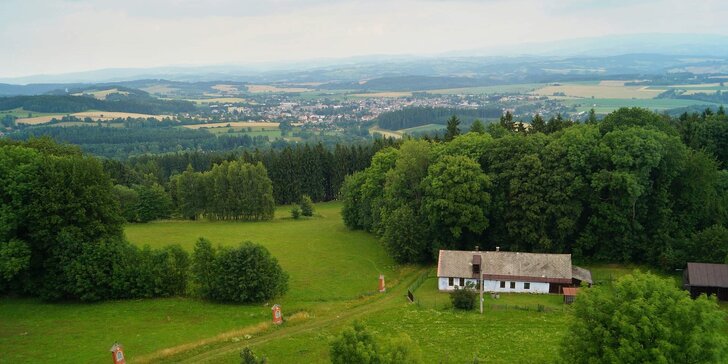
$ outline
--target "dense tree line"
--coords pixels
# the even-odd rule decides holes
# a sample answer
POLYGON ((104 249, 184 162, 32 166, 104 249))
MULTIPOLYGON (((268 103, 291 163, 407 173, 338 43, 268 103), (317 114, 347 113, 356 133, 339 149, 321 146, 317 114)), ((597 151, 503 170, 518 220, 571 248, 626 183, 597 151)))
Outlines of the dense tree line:
POLYGON ((77 148, 57 145, 45 138, 24 143, 3 141, 0 146, 0 232, 0 292, 10 291, 37 296, 47 300, 76 299, 92 301, 100 299, 167 296, 184 293, 187 280, 188 255, 177 246, 158 250, 136 248, 124 240, 122 230, 123 221, 112 193, 111 181, 98 160, 82 155, 77 148))
POLYGON ((500 117, 502 114, 502 110, 496 107, 472 109, 459 109, 439 107, 410 107, 399 110, 383 113, 378 116, 377 121, 380 128, 391 130, 400 130, 430 124, 440 124, 445 125, 449 117, 455 114, 466 124, 470 124, 474 119, 491 119, 500 117))
POLYGON ((237 148, 248 148, 268 146, 270 144, 267 136, 231 135, 224 135, 217 136, 207 130, 170 127, 146 128, 124 128, 85 126, 57 127, 50 126, 44 126, 24 129, 12 135, 13 139, 22 140, 43 136, 48 136, 57 141, 79 145, 86 152, 102 157, 122 159, 141 154, 158 154, 191 150, 215 151, 220 150, 233 150, 237 148))
POLYGON ((176 198, 179 211, 183 218, 194 219, 200 216, 217 220, 269 220, 273 218, 275 206, 273 195, 273 187, 266 170, 262 163, 252 164, 240 161, 225 161, 220 164, 213 166, 211 170, 203 173, 194 171, 190 165, 182 174, 174 176, 171 182, 173 194, 176 198))
POLYGON ((54 95, 43 95, 0 97, 0 110, 7 110, 21 108, 29 111, 51 113, 73 113, 94 110, 151 114, 177 113, 192 112, 196 110, 194 104, 188 101, 180 100, 164 100, 155 98, 145 94, 131 94, 126 95, 118 93, 108 95, 106 101, 86 96, 54 95))
POLYGON ((132 188, 137 185, 159 184, 165 186, 173 200, 175 208, 181 212, 185 209, 173 191, 173 187, 170 181, 184 174, 190 166, 192 172, 203 172, 210 171, 214 165, 238 160, 254 164, 261 162, 265 168, 272 183, 274 201, 278 204, 298 203, 303 195, 307 195, 315 202, 335 199, 346 175, 366 168, 375 152, 386 146, 399 143, 389 139, 380 139, 368 144, 348 145, 337 145, 333 148, 325 148, 323 144, 286 146, 281 149, 274 149, 234 152, 187 152, 159 155, 146 155, 132 158, 127 161, 104 160, 104 168, 111 176, 115 183, 132 188))
MULTIPOLYGON (((0 141, 0 228, 0 294, 11 292, 39 297, 46 300, 72 300, 95 301, 107 299, 178 296, 188 294, 188 283, 192 277, 193 289, 208 299, 242 302, 261 301, 286 292, 287 276, 265 248, 248 242, 237 248, 207 249, 204 255, 197 248, 193 259, 178 245, 156 249, 135 247, 124 239, 122 228, 123 219, 114 194, 125 196, 120 200, 129 204, 122 210, 129 220, 147 221, 171 210, 169 196, 159 185, 140 185, 131 189, 121 186, 114 186, 98 160, 84 155, 77 148, 59 145, 46 138, 26 142, 0 141), (201 286, 201 281, 210 282, 210 286, 201 286)), ((228 196, 213 196, 234 200, 223 208, 223 217, 261 218, 272 215, 272 192, 263 167, 240 162, 226 162, 207 173, 212 179, 213 193, 219 193, 218 184, 227 185, 228 196), (249 204, 265 199, 265 211, 248 211, 234 210, 247 201, 236 200, 235 190, 249 190, 256 192, 249 204), (264 186, 256 186, 262 181, 264 186)))
POLYGON ((725 261, 728 245, 721 243, 717 250, 704 257, 706 250, 696 245, 702 235, 721 236, 728 221, 728 175, 699 142, 694 149, 684 145, 680 134, 669 119, 642 109, 619 109, 600 122, 568 126, 549 134, 538 132, 506 132, 494 137, 489 134, 471 133, 459 136, 446 143, 435 143, 424 140, 408 140, 399 149, 387 148, 374 155, 370 167, 347 178, 342 190, 344 222, 351 228, 368 230, 379 235, 392 256, 402 262, 431 261, 439 248, 471 249, 476 245, 492 249, 496 246, 515 251, 570 252, 582 259, 655 264, 665 268, 682 266, 686 260, 725 261))

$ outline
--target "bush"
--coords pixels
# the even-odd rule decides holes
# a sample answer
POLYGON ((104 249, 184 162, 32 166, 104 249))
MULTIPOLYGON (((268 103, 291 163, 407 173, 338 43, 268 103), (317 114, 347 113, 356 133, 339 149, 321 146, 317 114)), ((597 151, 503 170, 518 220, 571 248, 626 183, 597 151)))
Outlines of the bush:
POLYGON ((291 217, 294 219, 299 219, 302 213, 301 209, 300 207, 296 205, 297 206, 293 206, 291 210, 291 217))
POLYGON ((452 303, 455 308, 466 310, 470 310, 474 309, 477 298, 478 293, 471 287, 463 287, 465 288, 456 289, 450 293, 450 298, 452 303))
POLYGON ((241 360, 241 364, 267 364, 267 358, 264 356, 258 358, 253 351, 248 347, 243 348, 240 353, 241 360))
POLYGON ((283 294, 288 290, 288 275, 283 271, 278 262, 265 247, 246 241, 236 248, 221 247, 215 250, 205 239, 199 239, 193 255, 193 279, 202 297, 223 302, 261 302, 283 294))
POLYGON ((303 195, 301 201, 300 205, 301 213, 304 216, 310 217, 313 216, 314 208, 313 203, 311 199, 308 195, 303 195))
POLYGON ((561 348, 562 361, 573 363, 594 363, 598 362, 629 363, 725 363, 727 358, 726 315, 718 306, 715 300, 703 296, 695 300, 691 299, 689 293, 678 288, 673 280, 637 272, 620 278, 613 287, 601 286, 583 290, 573 305, 573 320, 561 348))
POLYGON ((403 333, 391 339, 381 348, 371 333, 367 331, 365 326, 359 322, 354 322, 353 327, 345 330, 330 343, 330 356, 332 364, 415 364, 422 363, 421 352, 419 346, 407 335, 403 333))

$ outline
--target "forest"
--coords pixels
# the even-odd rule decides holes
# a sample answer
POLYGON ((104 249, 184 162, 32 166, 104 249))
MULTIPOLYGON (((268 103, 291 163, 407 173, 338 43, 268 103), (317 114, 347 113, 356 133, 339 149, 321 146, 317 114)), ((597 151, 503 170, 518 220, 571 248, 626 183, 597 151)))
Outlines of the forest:
POLYGON ((141 91, 136 91, 135 93, 123 94, 119 93, 109 94, 104 101, 93 97, 85 96, 57 95, 43 95, 0 97, 0 110, 7 110, 19 108, 30 111, 49 113, 73 113, 93 110, 150 114, 179 113, 195 111, 195 105, 189 101, 179 100, 164 100, 153 97, 141 91))
POLYGON ((544 132, 519 128, 505 129, 510 125, 506 120, 489 128, 490 134, 473 132, 457 136, 447 143, 413 140, 406 141, 399 149, 385 148, 374 156, 370 167, 348 177, 342 188, 344 222, 351 228, 367 230, 380 236, 389 253, 400 262, 431 262, 439 249, 472 249, 477 245, 485 249, 500 248, 513 251, 572 253, 577 259, 606 262, 644 263, 666 269, 681 268, 686 261, 724 262, 728 253, 728 210, 728 174, 723 168, 726 162, 724 148, 728 123, 724 112, 687 115, 674 119, 642 109, 623 108, 610 114, 600 121, 592 120, 584 124, 561 123, 558 129, 543 125, 544 132))

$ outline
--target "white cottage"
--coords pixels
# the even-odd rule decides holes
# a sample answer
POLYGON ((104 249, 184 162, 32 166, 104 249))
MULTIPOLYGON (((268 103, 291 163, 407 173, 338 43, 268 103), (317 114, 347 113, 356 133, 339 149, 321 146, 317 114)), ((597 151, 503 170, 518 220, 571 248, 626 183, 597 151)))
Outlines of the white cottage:
POLYGON ((548 254, 494 251, 466 251, 440 250, 438 262, 438 287, 440 291, 448 291, 471 285, 478 288, 478 280, 482 275, 484 292, 561 293, 563 287, 579 286, 582 281, 591 284, 591 274, 588 270, 571 265, 571 254, 548 254))

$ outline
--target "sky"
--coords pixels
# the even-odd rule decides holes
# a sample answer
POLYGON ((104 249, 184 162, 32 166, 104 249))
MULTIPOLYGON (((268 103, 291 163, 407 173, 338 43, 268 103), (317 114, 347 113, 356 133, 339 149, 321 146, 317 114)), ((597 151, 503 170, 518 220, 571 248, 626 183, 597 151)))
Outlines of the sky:
POLYGON ((728 35, 728 2, 720 0, 677 1, 673 0, 380 0, 81 0, 0 0, 0 77, 15 77, 39 74, 56 74, 108 68, 132 68, 226 64, 245 65, 370 55, 434 55, 454 51, 575 38, 638 33, 688 33, 728 35))

